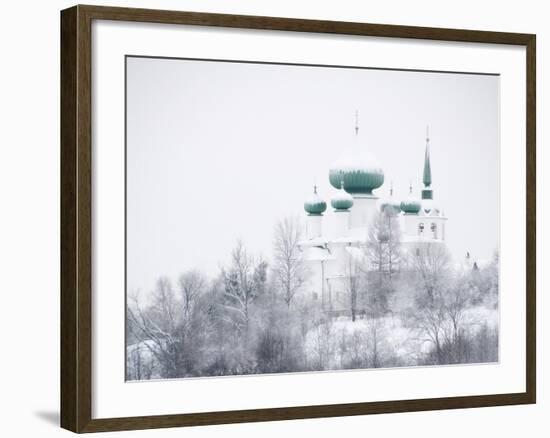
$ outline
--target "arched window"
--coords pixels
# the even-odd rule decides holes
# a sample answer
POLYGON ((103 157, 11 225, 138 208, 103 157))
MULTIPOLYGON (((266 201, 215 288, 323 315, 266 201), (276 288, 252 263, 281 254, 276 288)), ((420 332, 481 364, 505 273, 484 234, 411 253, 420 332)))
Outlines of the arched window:
POLYGON ((430 228, 433 234, 433 238, 436 239, 438 238, 437 233, 437 225, 435 223, 431 223, 431 227, 430 228))
POLYGON ((421 222, 418 226, 418 234, 421 235, 423 234, 424 230, 424 224, 422 223, 421 222))

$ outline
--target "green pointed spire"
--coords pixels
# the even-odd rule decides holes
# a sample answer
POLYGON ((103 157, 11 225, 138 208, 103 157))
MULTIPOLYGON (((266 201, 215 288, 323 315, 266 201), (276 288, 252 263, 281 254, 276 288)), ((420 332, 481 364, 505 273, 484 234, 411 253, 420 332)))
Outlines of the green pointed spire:
POLYGON ((426 142, 425 157, 423 175, 423 182, 426 188, 430 187, 431 183, 432 183, 431 172, 430 162, 429 149, 429 129, 427 126, 426 131, 426 142))
POLYGON ((429 150, 429 129, 427 126, 426 131, 426 142, 425 157, 423 174, 423 178, 424 188, 422 191, 422 199, 433 199, 433 191, 430 186, 432 182, 431 173, 430 159, 429 150))

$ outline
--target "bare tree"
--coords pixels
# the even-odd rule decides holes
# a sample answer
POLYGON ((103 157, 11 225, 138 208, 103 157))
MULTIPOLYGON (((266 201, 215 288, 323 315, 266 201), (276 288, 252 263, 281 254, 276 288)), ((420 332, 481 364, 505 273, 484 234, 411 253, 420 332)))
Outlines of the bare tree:
POLYGON ((370 265, 371 270, 379 272, 381 276, 385 275, 389 278, 398 271, 401 257, 401 249, 400 245, 401 237, 401 233, 397 217, 386 209, 376 214, 368 230, 366 250, 367 259, 370 265))
MULTIPOLYGON (((231 258, 232 262, 229 269, 223 271, 224 284, 225 288, 224 293, 225 298, 224 307, 230 312, 230 319, 241 334, 244 334, 245 340, 248 336, 251 314, 251 306, 252 302, 258 295, 259 291, 255 283, 255 270, 253 258, 248 253, 243 245, 242 241, 238 241, 236 247, 233 249, 231 258)), ((256 277, 261 276, 257 271, 256 277)))
POLYGON ((415 308, 411 309, 408 315, 409 319, 408 323, 416 332, 419 340, 422 344, 427 343, 433 347, 436 357, 436 363, 441 364, 445 363, 444 356, 445 330, 446 318, 445 309, 440 305, 423 305, 415 308))
POLYGON ((139 296, 133 296, 127 310, 130 323, 134 332, 145 346, 155 358, 162 368, 161 376, 171 378, 180 376, 180 341, 176 329, 181 320, 181 314, 177 311, 178 305, 169 280, 162 276, 157 282, 156 287, 152 294, 152 304, 144 310, 139 301, 139 296))
POLYGON ((156 370, 157 363, 146 344, 139 342, 127 347, 126 364, 126 376, 127 380, 148 380, 152 378, 156 370))
POLYGON ((300 257, 300 252, 299 243, 301 239, 301 233, 298 219, 293 217, 278 222, 275 228, 273 247, 274 254, 273 261, 273 274, 277 283, 282 291, 283 299, 287 306, 290 307, 292 300, 305 281, 306 273, 304 265, 300 257))
POLYGON ((355 322, 358 308, 358 295, 363 282, 362 283, 363 277, 361 267, 363 260, 363 254, 361 249, 357 248, 349 248, 356 251, 348 252, 346 256, 346 270, 344 280, 344 284, 349 300, 350 311, 352 322, 355 322))
POLYGON ((392 345, 388 342, 384 320, 380 318, 374 318, 369 320, 365 326, 355 328, 351 330, 351 333, 344 329, 339 332, 339 347, 340 361, 342 368, 378 368, 386 366, 397 366, 400 362, 393 349, 392 345))
POLYGON ((368 334, 368 338, 370 346, 370 350, 371 362, 370 364, 372 368, 377 368, 381 367, 381 361, 382 363, 381 354, 381 335, 380 320, 376 318, 369 321, 368 334))
MULTIPOLYGON (((448 275, 450 259, 446 247, 439 243, 421 243, 411 250, 410 262, 415 274, 414 284, 417 291, 414 308, 409 309, 408 320, 410 326, 416 331, 418 338, 423 344, 428 343, 431 347, 431 354, 433 359, 428 358, 429 362, 440 364, 447 363, 446 348, 449 338, 449 329, 452 324, 450 320, 446 300, 446 294, 450 286, 450 276, 448 275)), ((460 315, 459 309, 455 307, 457 324, 460 315)))
POLYGON ((316 369, 321 370, 326 370, 330 368, 331 363, 334 353, 333 336, 334 334, 332 318, 324 316, 313 329, 313 349, 316 359, 316 369))
POLYGON ((449 321, 450 327, 448 338, 449 342, 456 343, 458 340, 465 322, 467 308, 471 298, 471 290, 468 281, 463 278, 459 278, 452 287, 448 288, 443 297, 443 300, 445 311, 449 321))
POLYGON ((339 348, 341 367, 344 369, 355 369, 368 367, 368 349, 366 337, 366 332, 358 330, 355 330, 350 333, 343 329, 340 334, 340 343, 339 348))
POLYGON ((421 292, 417 297, 414 309, 410 309, 409 322, 419 335, 421 341, 429 343, 431 347, 426 356, 427 363, 445 364, 450 363, 467 363, 471 361, 475 353, 477 339, 485 339, 476 335, 476 327, 482 326, 482 321, 469 313, 474 295, 474 289, 472 285, 472 276, 478 273, 473 270, 460 273, 454 277, 450 275, 448 266, 449 262, 447 253, 442 245, 435 245, 427 244, 420 247, 420 252, 416 253, 416 264, 419 274, 417 278, 418 288, 421 292))
POLYGON ((394 276, 398 272, 401 261, 401 233, 397 217, 387 209, 376 214, 368 230, 368 233, 365 252, 366 254, 366 270, 365 274, 368 278, 368 289, 369 307, 377 314, 383 313, 388 310, 388 296, 394 289, 394 276))
POLYGON ((490 262, 479 269, 471 269, 469 273, 470 286, 472 287, 474 296, 472 298, 475 303, 479 303, 483 302, 497 309, 498 303, 499 275, 499 256, 498 252, 495 252, 490 262))
POLYGON ((149 298, 149 302, 144 305, 140 300, 138 295, 130 296, 127 318, 133 334, 137 342, 128 352, 132 357, 133 363, 138 365, 146 371, 147 361, 153 359, 160 378, 174 378, 200 374, 200 368, 207 350, 207 342, 212 333, 212 322, 207 313, 209 303, 204 300, 203 294, 206 284, 206 279, 196 271, 191 271, 182 275, 179 282, 180 294, 175 293, 168 278, 162 277, 157 281, 156 286, 149 298))
POLYGON ((196 270, 192 270, 181 275, 178 282, 183 307, 184 318, 187 322, 195 304, 196 304, 197 300, 203 293, 207 283, 206 277, 201 272, 196 270))
POLYGON ((412 265, 415 272, 419 275, 421 283, 421 287, 425 292, 429 300, 432 301, 436 299, 436 294, 441 293, 444 285, 449 279, 448 270, 449 272, 450 257, 447 249, 445 245, 440 243, 421 243, 412 252, 412 265))

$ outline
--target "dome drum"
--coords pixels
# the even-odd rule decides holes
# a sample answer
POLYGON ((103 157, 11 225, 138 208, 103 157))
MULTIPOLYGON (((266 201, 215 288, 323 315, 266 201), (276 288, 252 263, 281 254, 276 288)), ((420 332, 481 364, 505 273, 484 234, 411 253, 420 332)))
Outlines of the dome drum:
POLYGON ((422 199, 428 200, 429 199, 433 199, 433 190, 429 188, 424 188, 421 193, 422 199))

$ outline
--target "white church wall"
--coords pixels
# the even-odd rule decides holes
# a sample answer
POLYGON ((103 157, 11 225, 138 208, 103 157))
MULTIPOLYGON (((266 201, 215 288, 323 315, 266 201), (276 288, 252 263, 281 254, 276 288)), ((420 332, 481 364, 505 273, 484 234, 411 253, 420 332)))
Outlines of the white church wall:
POLYGON ((334 211, 334 213, 332 216, 332 225, 331 234, 333 238, 347 237, 349 233, 351 223, 350 219, 351 213, 350 211, 334 211))
POLYGON ((355 228, 368 227, 368 224, 370 224, 373 217, 378 211, 378 202, 379 198, 375 196, 365 197, 367 196, 354 196, 354 204, 351 210, 350 224, 351 228, 355 228))
POLYGON ((323 216, 319 215, 308 215, 306 221, 306 233, 307 239, 311 239, 316 238, 322 236, 322 232, 323 216))

